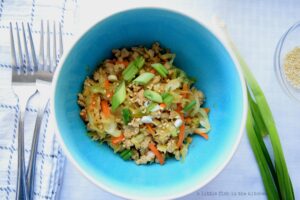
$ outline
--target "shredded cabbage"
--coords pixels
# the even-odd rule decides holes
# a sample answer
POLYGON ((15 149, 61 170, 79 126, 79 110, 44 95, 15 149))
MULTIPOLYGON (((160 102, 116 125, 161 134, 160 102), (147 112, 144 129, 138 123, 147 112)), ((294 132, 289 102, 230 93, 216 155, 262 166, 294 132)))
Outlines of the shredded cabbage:
POLYGON ((208 116, 206 112, 203 108, 200 108, 199 111, 202 117, 200 119, 200 125, 203 127, 198 128, 200 131, 206 133, 211 129, 210 124, 208 118, 208 116))
POLYGON ((117 123, 116 123, 114 118, 112 117, 108 117, 110 118, 103 118, 102 122, 103 124, 104 129, 106 133, 113 136, 113 137, 117 137, 121 135, 121 131, 117 129, 117 123))
POLYGON ((173 79, 166 84, 165 90, 168 91, 173 91, 181 87, 182 80, 177 78, 178 79, 173 79))
POLYGON ((158 143, 157 148, 160 152, 166 153, 167 151, 167 145, 163 144, 159 144, 158 143))
POLYGON ((137 135, 131 139, 131 142, 137 147, 139 147, 141 143, 144 139, 145 138, 144 134, 139 134, 137 135))

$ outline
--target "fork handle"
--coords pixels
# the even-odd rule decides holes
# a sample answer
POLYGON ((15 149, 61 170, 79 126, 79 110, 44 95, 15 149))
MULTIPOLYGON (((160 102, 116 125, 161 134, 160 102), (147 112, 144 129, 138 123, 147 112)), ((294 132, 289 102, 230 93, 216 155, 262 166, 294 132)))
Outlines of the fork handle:
POLYGON ((28 164, 27 173, 26 173, 28 193, 30 199, 33 199, 34 191, 34 186, 35 172, 36 160, 38 145, 39 138, 41 127, 43 116, 45 110, 47 105, 48 100, 45 102, 41 102, 41 105, 39 106, 35 124, 34 131, 32 139, 31 148, 28 164))
POLYGON ((32 142, 30 154, 28 165, 27 174, 26 173, 28 193, 30 199, 33 199, 34 191, 35 171, 36 164, 36 160, 38 145, 39 138, 41 126, 41 124, 44 112, 45 111, 48 100, 45 102, 42 101, 42 102, 38 109, 37 117, 36 120, 32 142))
POLYGON ((17 181, 16 200, 27 200, 29 199, 28 195, 27 184, 26 186, 25 167, 24 148, 24 117, 25 113, 22 113, 20 110, 19 112, 19 116, 18 135, 18 162, 17 181))

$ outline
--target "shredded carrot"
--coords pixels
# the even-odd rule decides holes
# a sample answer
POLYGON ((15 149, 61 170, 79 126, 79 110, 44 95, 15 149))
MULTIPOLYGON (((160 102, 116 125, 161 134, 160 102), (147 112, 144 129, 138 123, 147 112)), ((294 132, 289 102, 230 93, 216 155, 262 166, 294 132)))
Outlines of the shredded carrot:
POLYGON ((183 113, 180 113, 180 117, 182 121, 184 121, 184 117, 183 113))
POLYGON ((184 116, 182 112, 182 108, 181 104, 178 103, 177 105, 177 109, 175 110, 180 116, 182 120, 183 122, 184 120, 184 116))
POLYGON ((122 64, 126 67, 127 67, 129 63, 127 62, 129 61, 117 61, 116 64, 122 64))
POLYGON ((121 136, 116 137, 112 137, 111 141, 113 145, 114 144, 117 144, 124 140, 125 138, 124 134, 119 135, 121 136))
POLYGON ((156 74, 156 70, 155 69, 151 69, 150 72, 151 73, 156 74))
MULTIPOLYGON (((180 148, 182 145, 184 138, 185 131, 185 127, 184 122, 180 127, 180 131, 179 133, 177 146, 180 148)), ((178 112, 180 116, 182 121, 185 122, 184 116, 182 112, 182 108, 181 104, 177 104, 177 107, 176 112, 178 112)))
POLYGON ((155 133, 155 132, 150 124, 146 124, 146 126, 150 134, 154 135, 155 133))
POLYGON ((105 78, 104 85, 106 92, 106 97, 108 98, 112 97, 113 94, 110 90, 110 83, 107 78, 106 80, 105 78))
POLYGON ((210 112, 210 108, 203 108, 207 114, 210 112))
POLYGON ((208 140, 208 134, 203 132, 201 132, 197 129, 193 131, 195 132, 193 133, 195 133, 201 136, 205 139, 208 140))
POLYGON ((181 120, 184 121, 184 117, 183 113, 179 113, 181 120))
POLYGON ((189 117, 185 118, 185 120, 186 123, 191 123, 192 121, 193 120, 189 117))
POLYGON ((107 101, 103 100, 102 102, 101 100, 101 106, 102 112, 103 112, 105 117, 108 117, 110 114, 110 109, 107 101))
POLYGON ((166 104, 164 103, 162 103, 161 102, 160 107, 164 109, 165 107, 166 109, 166 104))
POLYGON ((105 89, 108 90, 109 90, 110 86, 110 84, 108 80, 109 79, 105 79, 104 84, 105 89))
POLYGON ((161 154, 153 143, 150 143, 149 145, 149 149, 154 153, 156 157, 159 161, 162 166, 164 163, 164 159, 161 154))
POLYGON ((180 148, 182 146, 184 138, 185 130, 185 126, 183 123, 180 127, 180 132, 179 133, 177 146, 180 148))
POLYGON ((183 92, 182 95, 184 98, 188 98, 188 95, 189 85, 186 83, 183 84, 183 90, 182 88, 183 92))

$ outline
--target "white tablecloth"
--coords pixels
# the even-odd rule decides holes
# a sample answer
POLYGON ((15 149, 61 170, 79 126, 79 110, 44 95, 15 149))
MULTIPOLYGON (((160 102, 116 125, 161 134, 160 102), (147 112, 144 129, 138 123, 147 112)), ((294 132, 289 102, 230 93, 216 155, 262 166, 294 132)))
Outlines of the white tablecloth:
MULTIPOLYGON (((176 9, 193 15, 202 21, 209 22, 213 14, 216 14, 224 19, 228 26, 229 31, 242 54, 250 66, 257 79, 264 91, 274 115, 278 128, 290 174, 294 185, 296 199, 300 198, 300 175, 299 171, 300 165, 300 125, 299 121, 300 113, 300 105, 290 99, 284 94, 277 81, 275 76, 273 64, 273 56, 276 45, 281 35, 294 23, 300 19, 300 1, 275 1, 269 0, 263 1, 243 0, 245 1, 233 0, 229 1, 219 0, 202 1, 196 0, 168 0, 160 1, 154 0, 150 1, 138 0, 122 1, 118 0, 100 1, 83 0, 79 2, 79 31, 83 30, 94 22, 114 12, 128 8, 144 6, 159 6, 167 8, 176 9)), ((234 157, 224 171, 203 188, 194 193, 182 198, 187 200, 198 199, 266 199, 264 190, 256 162, 250 148, 246 134, 244 136, 234 157)), ((70 162, 67 162, 65 170, 64 179, 60 198, 69 200, 78 199, 90 200, 97 199, 122 199, 106 192, 95 186, 84 177, 74 168, 70 162)))

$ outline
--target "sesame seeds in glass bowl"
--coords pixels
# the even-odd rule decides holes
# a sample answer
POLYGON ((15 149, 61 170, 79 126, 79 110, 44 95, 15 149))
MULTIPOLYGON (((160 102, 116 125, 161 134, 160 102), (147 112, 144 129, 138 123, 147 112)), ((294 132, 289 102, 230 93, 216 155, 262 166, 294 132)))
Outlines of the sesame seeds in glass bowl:
POLYGON ((274 62, 275 72, 278 80, 282 88, 288 96, 292 97, 300 103, 300 20, 287 30, 280 39, 277 45, 274 56, 274 62))

